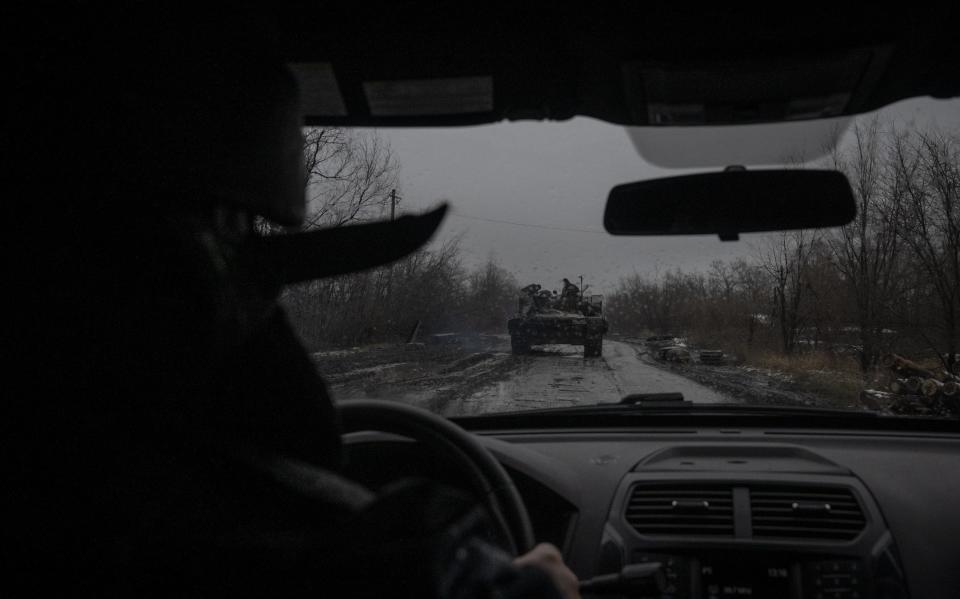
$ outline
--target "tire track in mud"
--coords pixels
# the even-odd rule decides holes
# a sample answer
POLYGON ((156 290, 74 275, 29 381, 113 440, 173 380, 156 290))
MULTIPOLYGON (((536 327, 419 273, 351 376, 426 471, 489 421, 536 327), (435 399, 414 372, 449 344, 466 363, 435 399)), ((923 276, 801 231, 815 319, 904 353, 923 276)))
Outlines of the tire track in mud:
POLYGON ((368 399, 396 400, 441 413, 448 404, 469 395, 495 381, 508 377, 519 365, 515 357, 509 353, 508 337, 506 342, 496 340, 482 347, 467 348, 457 345, 428 346, 424 347, 397 345, 368 347, 317 353, 313 356, 319 373, 326 379, 335 400, 368 399))

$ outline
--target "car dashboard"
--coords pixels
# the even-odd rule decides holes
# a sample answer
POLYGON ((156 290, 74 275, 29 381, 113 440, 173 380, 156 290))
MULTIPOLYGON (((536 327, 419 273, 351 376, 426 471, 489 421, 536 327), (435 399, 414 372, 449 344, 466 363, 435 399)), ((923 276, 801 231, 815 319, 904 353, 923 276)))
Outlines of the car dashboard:
MULTIPOLYGON (((778 597, 794 599, 850 599, 914 597, 956 597, 960 585, 960 514, 955 505, 960 493, 960 434, 928 432, 692 426, 635 428, 523 428, 472 430, 510 473, 528 509, 537 540, 556 544, 581 580, 644 562, 659 562, 664 575, 663 598, 778 597)), ((424 476, 456 484, 457 473, 413 442, 377 433, 354 433, 346 438, 351 475, 372 486, 403 476, 424 476)))

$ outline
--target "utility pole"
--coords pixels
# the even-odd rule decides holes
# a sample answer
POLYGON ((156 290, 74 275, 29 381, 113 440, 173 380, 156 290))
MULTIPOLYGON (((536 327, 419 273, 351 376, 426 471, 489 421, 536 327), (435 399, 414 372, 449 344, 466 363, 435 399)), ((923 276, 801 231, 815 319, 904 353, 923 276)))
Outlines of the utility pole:
POLYGON ((583 275, 579 275, 580 287, 579 289, 580 293, 580 301, 583 301, 583 275))
MULTIPOLYGON (((394 270, 394 264, 392 262, 388 267, 385 302, 390 310, 394 309, 393 302, 393 287, 392 282, 394 270)), ((391 189, 390 196, 391 208, 390 221, 394 221, 395 217, 397 197, 395 189, 391 189)), ((420 325, 418 320, 416 327, 411 334, 409 338, 411 343, 418 332, 420 325)), ((393 314, 388 314, 388 323, 392 326, 394 324, 393 319, 393 314)))

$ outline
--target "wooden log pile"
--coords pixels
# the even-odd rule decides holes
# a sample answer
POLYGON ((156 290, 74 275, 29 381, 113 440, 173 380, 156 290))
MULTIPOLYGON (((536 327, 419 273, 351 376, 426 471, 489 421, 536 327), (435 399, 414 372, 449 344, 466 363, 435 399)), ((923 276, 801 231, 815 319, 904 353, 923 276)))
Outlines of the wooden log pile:
POLYGON ((933 371, 897 354, 888 354, 881 359, 881 365, 889 370, 892 376, 887 391, 866 388, 861 394, 861 399, 866 405, 898 414, 912 414, 960 417, 960 376, 945 370, 933 371))
MULTIPOLYGON (((960 381, 960 354, 954 354, 952 358, 951 374, 954 376, 954 379, 960 381)), ((944 354, 941 356, 945 364, 946 363, 951 363, 950 354, 944 354)))

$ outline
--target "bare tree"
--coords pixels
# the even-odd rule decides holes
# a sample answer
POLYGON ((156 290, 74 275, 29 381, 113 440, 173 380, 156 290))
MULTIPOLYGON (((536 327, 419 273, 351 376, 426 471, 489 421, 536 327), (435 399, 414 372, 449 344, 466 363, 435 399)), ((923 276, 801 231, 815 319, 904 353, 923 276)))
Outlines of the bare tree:
POLYGON ((776 234, 767 240, 759 251, 758 262, 767 275, 771 290, 774 312, 779 326, 783 353, 789 355, 796 350, 798 334, 804 323, 802 308, 803 302, 809 291, 808 268, 811 256, 820 237, 819 231, 807 231, 801 230, 776 234))
POLYGON ((906 215, 901 230, 901 237, 909 248, 936 303, 936 330, 924 335, 929 345, 945 358, 945 366, 950 367, 955 363, 960 343, 960 233, 960 141, 957 137, 933 133, 921 133, 914 136, 894 134, 891 148, 894 173, 892 184, 892 192, 896 201, 901 202, 906 215))
POLYGON ((755 324, 754 313, 756 308, 755 304, 747 299, 751 291, 750 281, 746 274, 746 262, 742 260, 731 262, 716 260, 711 263, 707 275, 707 292, 704 298, 706 305, 703 310, 704 326, 712 326, 720 330, 739 331, 746 324, 747 343, 752 342, 752 335, 755 324))
POLYGON ((738 300, 736 312, 738 320, 743 323, 746 331, 745 343, 747 348, 752 347, 759 331, 766 327, 768 314, 761 312, 767 308, 768 295, 765 272, 760 266, 744 258, 739 258, 731 263, 731 268, 736 278, 738 292, 738 300))
POLYGON ((664 301, 661 285, 636 273, 620 280, 616 291, 607 300, 606 310, 608 316, 619 330, 637 334, 647 330, 661 332, 670 326, 672 320, 671 305, 664 301))
MULTIPOLYGON (((311 128, 304 131, 303 155, 306 175, 307 214, 304 227, 308 229, 322 227, 335 227, 380 217, 390 201, 391 191, 398 187, 399 165, 388 143, 375 131, 357 131, 340 128, 311 128)), ((280 234, 285 229, 259 216, 253 224, 260 235, 280 234)))
POLYGON ((862 124, 852 131, 852 143, 828 157, 828 165, 848 175, 858 206, 856 220, 839 230, 790 232, 768 236, 751 258, 728 263, 714 262, 706 274, 676 271, 653 277, 632 276, 622 279, 607 303, 609 319, 617 330, 636 334, 645 331, 685 331, 702 344, 740 345, 746 354, 777 345, 783 353, 792 354, 808 339, 816 347, 823 343, 835 349, 838 342, 857 345, 860 370, 866 373, 887 350, 913 354, 924 348, 934 349, 950 369, 960 351, 960 138, 955 135, 925 133, 902 135, 884 130, 876 120, 862 124))
POLYGON ((904 220, 900 204, 892 200, 888 184, 889 170, 881 138, 882 133, 878 119, 874 118, 866 124, 854 126, 852 147, 845 151, 836 149, 830 157, 831 166, 845 174, 850 182, 857 204, 857 215, 853 222, 826 236, 834 264, 847 288, 854 305, 860 349, 858 353, 861 370, 866 373, 889 348, 884 333, 893 316, 903 282, 901 253, 902 239, 899 231, 904 220))
POLYGON ((375 131, 356 131, 337 128, 329 129, 314 128, 305 133, 304 157, 307 175, 308 215, 306 224, 308 228, 324 226, 335 227, 380 216, 389 202, 391 190, 397 187, 399 166, 389 144, 375 131))
POLYGON ((421 250, 394 264, 343 276, 318 280, 287 288, 284 293, 283 300, 300 335, 308 347, 317 348, 325 346, 405 339, 418 320, 422 321, 424 330, 428 332, 460 325, 463 321, 463 307, 469 298, 468 276, 461 265, 458 239, 449 240, 430 250, 421 250))
POLYGON ((467 298, 464 304, 464 316, 471 329, 484 332, 501 331, 511 314, 517 311, 518 284, 513 275, 509 272, 491 256, 484 264, 472 273, 467 280, 467 298))

